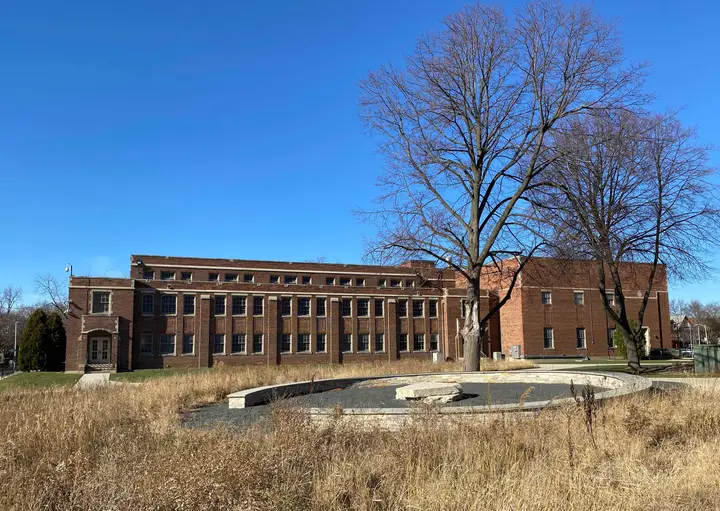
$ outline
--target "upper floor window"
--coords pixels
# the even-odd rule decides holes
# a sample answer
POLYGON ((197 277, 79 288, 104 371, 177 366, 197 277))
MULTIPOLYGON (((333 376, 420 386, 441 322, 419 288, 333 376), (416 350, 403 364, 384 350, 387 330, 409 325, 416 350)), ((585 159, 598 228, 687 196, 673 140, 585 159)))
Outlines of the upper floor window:
POLYGON ((154 314, 154 294, 150 293, 143 293, 142 298, 142 314, 150 315, 154 314))
POLYGON ((224 281, 227 282, 236 282, 240 279, 238 279, 238 275, 233 273, 226 273, 224 276, 224 281))
POLYGON ((290 316, 291 314, 291 298, 287 297, 282 297, 281 300, 280 309, 282 317, 283 316, 290 316))
POLYGON ((208 280, 211 281, 218 281, 219 279, 219 273, 209 273, 208 276, 208 280))
POLYGON ((161 297, 161 314, 171 315, 176 314, 176 309, 177 305, 176 300, 177 296, 173 294, 162 294, 161 297))
POLYGON ((376 317, 383 317, 384 315, 384 300, 382 299, 375 298, 374 300, 375 314, 376 317))
POLYGON ((346 317, 352 315, 352 300, 350 299, 342 299, 341 306, 341 314, 346 317))
POLYGON ((110 305, 111 295, 109 291, 94 291, 92 295, 92 312, 96 314, 110 313, 110 305))
POLYGON ((312 282, 312 278, 309 276, 303 276, 302 279, 302 284, 306 285, 310 285, 312 282))
POLYGON ((316 314, 319 318, 320 317, 326 316, 326 298, 322 297, 323 298, 317 298, 316 301, 316 314))
POLYGON ((264 297, 260 296, 254 296, 253 299, 253 314, 256 316, 261 316, 263 315, 263 311, 264 297))
POLYGON ((406 317, 407 315, 407 300, 399 300, 398 303, 398 315, 401 317, 406 317))
POLYGON ((412 304, 413 312, 413 317, 423 317, 424 315, 424 301, 420 300, 413 300, 412 304))
POLYGON ((349 278, 340 278, 339 282, 341 286, 350 286, 351 284, 351 279, 349 278))
POLYGON ((552 302, 552 298, 551 291, 541 291, 541 298, 542 304, 551 304, 552 302))
POLYGON ((195 315, 195 295, 185 294, 187 295, 183 295, 183 315, 195 315))
POLYGON ((155 275, 155 272, 152 270, 145 270, 143 273, 143 279, 149 280, 153 280, 155 275))
POLYGON ((607 301, 609 305, 614 306, 615 304, 615 296, 614 292, 607 292, 605 293, 607 301))
POLYGON ((363 278, 357 278, 356 281, 356 286, 362 287, 365 286, 365 279, 363 278))
POLYGON ((161 271, 160 279, 163 280, 175 280, 175 272, 169 271, 161 271))
POLYGON ((243 278, 243 282, 248 283, 253 283, 254 281, 254 276, 251 274, 244 274, 243 278))
POLYGON ((365 317, 369 315, 369 299, 358 299, 357 302, 358 316, 365 317))
POLYGON ((246 296, 232 296, 232 315, 246 315, 246 296))
POLYGON ((298 316, 310 316, 310 298, 304 297, 300 297, 302 298, 298 298, 298 316))
POLYGON ((434 318, 438 316, 438 308, 437 310, 438 303, 436 300, 433 300, 429 301, 429 317, 434 318))
POLYGON ((280 282, 280 276, 278 275, 270 275, 270 276, 269 280, 271 284, 279 284, 280 282))
POLYGON ((214 311, 215 315, 220 316, 225 315, 226 305, 226 296, 214 296, 214 311))
POLYGON ((401 287, 401 281, 398 279, 391 279, 390 282, 390 287, 401 287))
POLYGON ((287 284, 297 284, 297 276, 287 276, 287 274, 284 278, 284 283, 287 284))
POLYGON ((192 272, 182 272, 181 275, 181 280, 188 281, 192 281, 192 272))
POLYGON ((335 285, 335 278, 333 277, 327 277, 326 280, 326 285, 335 285))
POLYGON ((386 279, 379 279, 378 282, 378 287, 386 287, 386 279))
POLYGON ((405 287, 410 288, 415 287, 415 283, 414 280, 413 280, 407 279, 409 280, 405 280, 405 287))
POLYGON ((584 292, 582 291, 575 291, 574 294, 574 301, 575 305, 584 305, 584 292))

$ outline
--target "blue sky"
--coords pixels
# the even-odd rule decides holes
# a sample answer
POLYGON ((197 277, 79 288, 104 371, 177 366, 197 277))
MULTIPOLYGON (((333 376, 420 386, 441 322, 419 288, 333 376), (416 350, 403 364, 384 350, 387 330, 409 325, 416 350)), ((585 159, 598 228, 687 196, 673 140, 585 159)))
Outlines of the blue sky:
MULTIPOLYGON (((351 210, 368 205, 377 192, 375 181, 384 164, 358 116, 358 81, 383 62, 397 62, 412 49, 419 34, 436 29, 443 17, 467 3, 453 0, 214 2, 185 1, 65 2, 31 0, 0 3, 0 205, 4 218, 0 232, 0 285, 22 285, 26 304, 35 301, 33 281, 37 273, 65 278, 64 265, 72 261, 76 275, 127 275, 131 253, 266 259, 310 260, 320 257, 347 263, 362 261, 362 237, 373 234, 370 226, 361 224, 351 210)), ((686 123, 698 126, 703 142, 714 142, 720 133, 720 45, 717 26, 720 6, 710 1, 601 1, 595 7, 605 17, 618 19, 629 58, 652 63, 648 89, 656 93, 659 107, 684 108, 680 116, 686 123)), ((671 297, 720 300, 716 281, 671 286, 671 297)), ((519 2, 497 2, 511 10, 519 2)))

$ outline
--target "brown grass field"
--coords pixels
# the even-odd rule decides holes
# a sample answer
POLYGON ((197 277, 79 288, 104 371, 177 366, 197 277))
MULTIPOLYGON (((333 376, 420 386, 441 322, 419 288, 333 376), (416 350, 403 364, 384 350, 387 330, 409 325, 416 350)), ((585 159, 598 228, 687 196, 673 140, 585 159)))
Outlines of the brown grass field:
MULTIPOLYGON (((643 395, 606 403, 595 412, 582 405, 543 411, 534 418, 518 422, 501 418, 494 422, 436 427, 430 417, 398 432, 363 432, 344 425, 316 428, 301 413, 278 407, 269 430, 191 430, 181 427, 178 412, 195 405, 217 401, 234 390, 278 382, 335 376, 438 371, 438 365, 409 363, 359 365, 222 368, 206 372, 153 379, 141 385, 113 385, 83 392, 69 388, 41 389, 8 389, 0 392, 0 510, 169 510, 173 509, 362 510, 517 510, 521 509, 576 510, 687 510, 720 509, 720 394, 691 391, 665 395, 643 395)), ((458 366, 444 363, 440 370, 455 370, 458 366)))

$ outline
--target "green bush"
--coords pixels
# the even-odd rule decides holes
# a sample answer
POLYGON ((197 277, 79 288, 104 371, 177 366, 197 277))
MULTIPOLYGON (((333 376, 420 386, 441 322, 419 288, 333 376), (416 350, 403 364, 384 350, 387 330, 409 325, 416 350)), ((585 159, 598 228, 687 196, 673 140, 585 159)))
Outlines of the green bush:
MULTIPOLYGON (((623 358, 627 358, 627 349, 624 337, 620 329, 616 327, 613 337, 613 342, 615 346, 615 354, 623 358)), ((645 347, 643 343, 639 343, 636 347, 638 358, 642 358, 645 357, 645 347)), ((629 319, 630 326, 634 331, 637 327, 637 322, 632 319, 629 319)))
POLYGON ((18 369, 25 371, 58 371, 62 370, 65 353, 66 337, 64 324, 59 314, 55 312, 49 315, 42 309, 36 309, 29 317, 18 347, 18 369))

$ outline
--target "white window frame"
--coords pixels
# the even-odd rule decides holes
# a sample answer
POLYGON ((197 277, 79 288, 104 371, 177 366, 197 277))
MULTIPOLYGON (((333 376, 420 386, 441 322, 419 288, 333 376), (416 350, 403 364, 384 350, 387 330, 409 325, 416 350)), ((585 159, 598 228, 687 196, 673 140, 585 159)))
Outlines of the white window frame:
POLYGON ((182 338, 181 355, 182 356, 193 356, 195 353, 195 335, 194 333, 190 333, 188 334, 183 334, 182 338), (192 338, 192 349, 190 352, 186 352, 185 349, 185 337, 188 336, 192 338))
POLYGON ((324 297, 316 297, 316 317, 327 317, 327 297, 322 296, 324 297), (318 305, 318 300, 323 300, 324 304, 324 310, 322 314, 321 314, 317 311, 318 305))
POLYGON ((227 350, 227 341, 226 334, 217 334, 217 333, 213 335, 213 355, 220 355, 224 356, 226 354, 227 350), (219 336, 223 338, 223 350, 221 351, 216 351, 216 349, 217 345, 216 340, 219 336))
POLYGON ((149 293, 142 293, 141 312, 142 316, 154 316, 155 312, 155 292, 149 293), (151 297, 151 304, 152 312, 145 312, 145 301, 146 297, 151 297))
POLYGON ((373 301, 374 313, 376 318, 383 318, 385 315, 385 300, 382 298, 374 298, 373 301), (379 316, 377 313, 377 304, 379 303, 381 307, 381 313, 379 316))
POLYGON ((552 305, 552 291, 550 290, 541 290, 541 304, 544 305, 552 305), (548 299, 547 303, 545 300, 545 296, 547 293, 548 299))
POLYGON ((159 339, 159 352, 160 356, 176 356, 177 350, 177 339, 176 334, 172 334, 164 333, 165 334, 160 334, 159 339), (163 338, 165 337, 172 338, 173 350, 172 352, 163 352, 163 338))
POLYGON ((302 333, 297 335, 297 354, 307 354, 312 352, 312 335, 309 333, 302 333), (301 349, 301 340, 303 336, 307 336, 307 349, 305 350, 301 349))
POLYGON ((280 343, 279 350, 280 354, 291 354, 293 353, 292 348, 292 334, 290 333, 280 333, 280 343), (284 336, 287 336, 288 342, 287 347, 288 345, 288 349, 286 350, 283 349, 283 342, 284 336))
POLYGON ((236 273, 225 273, 223 276, 223 282, 239 282, 239 275, 236 273))
POLYGON ((192 282, 193 280, 193 272, 189 271, 184 271, 186 272, 181 272, 181 280, 183 281, 192 282), (185 274, 189 275, 189 278, 185 279, 184 276, 185 274))
POLYGON ((280 284, 280 276, 278 275, 270 275, 269 279, 269 283, 272 284, 280 284))
POLYGON ((357 278, 356 277, 355 282, 356 287, 365 287, 366 279, 364 278, 357 278))
POLYGON ((286 285, 295 285, 298 283, 298 279, 297 275, 285 275, 283 279, 283 283, 286 285))
POLYGON ((325 333, 317 333, 315 336, 315 349, 317 353, 327 353, 327 334, 325 333), (318 344, 318 340, 320 336, 323 336, 323 349, 321 350, 319 349, 318 344))
POLYGON ((372 351, 371 348, 371 341, 370 334, 368 333, 360 333, 359 335, 358 333, 358 338, 357 349, 358 353, 369 353, 372 351), (367 349, 361 350, 360 348, 361 344, 361 340, 363 336, 367 336, 367 349))
POLYGON ((280 313, 281 317, 291 317, 293 313, 293 308, 292 297, 287 296, 283 296, 281 297, 280 298, 280 313), (289 309, 287 313, 283 310, 283 306, 284 302, 289 304, 289 309))
POLYGON ((177 294, 173 293, 162 293, 160 294, 161 302, 160 313, 164 316, 176 316, 178 307, 177 302, 177 294), (166 297, 174 297, 175 299, 175 311, 172 313, 168 312, 164 312, 163 307, 163 299, 166 297))
POLYGON ((310 317, 312 310, 312 301, 311 297, 303 296, 297 298, 297 313, 298 317, 310 317), (301 300, 307 300, 307 313, 305 314, 303 313, 301 305, 301 300))
POLYGON ((425 318, 425 300, 421 299, 413 299, 412 302, 412 317, 415 318, 425 318), (416 302, 420 304, 422 309, 422 314, 418 316, 415 315, 415 306, 416 302))
POLYGON ((334 286, 336 281, 336 278, 334 277, 326 277, 326 281, 325 285, 334 286))
POLYGON ((230 349, 231 347, 230 354, 233 355, 246 355, 248 351, 247 333, 232 333, 231 336, 231 344, 230 349), (244 350, 238 351, 234 350, 234 336, 244 336, 244 350))
POLYGON ((580 290, 580 291, 575 290, 573 293, 574 304, 577 305, 585 305, 584 296, 584 291, 580 290), (580 296, 580 301, 578 304, 577 297, 580 296))
POLYGON ((197 302, 196 295, 194 294, 183 294, 183 315, 186 316, 195 316, 197 307, 197 302), (193 302, 193 312, 191 313, 187 313, 185 309, 185 303, 186 297, 191 297, 193 302))
POLYGON ((610 306, 615 306, 615 295, 614 291, 608 292, 607 290, 605 293, 608 302, 610 306))
POLYGON ((362 317, 365 318, 370 316, 370 299, 368 298, 357 298, 357 311, 358 317, 362 317), (360 303, 362 301, 367 303, 367 309, 366 314, 361 314, 361 310, 360 303))
POLYGON ((341 339, 340 338, 341 344, 340 348, 342 353, 353 353, 353 334, 351 333, 343 333, 341 339), (343 349, 343 344, 344 346, 346 336, 349 336, 350 341, 350 345, 349 350, 347 350, 343 349))
POLYGON ((409 344, 410 340, 409 338, 409 334, 405 333, 401 333, 399 334, 398 335, 398 344, 397 348, 399 352, 403 353, 407 353, 410 352, 409 348, 410 348, 409 344), (401 345, 400 341, 403 337, 404 335, 405 341, 405 349, 401 349, 400 347, 401 345))
POLYGON ((543 327, 543 345, 544 349, 553 349, 555 348, 554 343, 554 329, 551 327, 543 327), (548 329, 549 330, 551 335, 550 336, 551 344, 550 348, 545 345, 545 340, 546 338, 545 333, 548 329))
POLYGON ((176 272, 174 271, 161 271, 160 276, 160 280, 166 281, 171 280, 176 280, 176 272), (171 276, 168 278, 163 277, 163 274, 168 274, 171 276))
POLYGON ((213 316, 218 317, 225 317, 227 314, 227 295, 214 295, 213 306, 213 316), (219 303, 223 303, 223 312, 219 313, 217 312, 219 303), (221 298, 221 302, 217 301, 221 298))
POLYGON ((440 350, 440 337, 438 333, 432 333, 430 334, 429 335, 429 345, 428 347, 430 352, 439 352, 440 350), (435 340, 436 347, 437 348, 433 349, 432 344, 433 346, 433 337, 435 340))
POLYGON ((374 352, 379 353, 385 353, 386 349, 385 333, 377 333, 376 332, 374 341, 375 343, 374 348, 374 352), (377 341, 378 337, 382 338, 382 349, 378 350, 378 345, 377 341))
POLYGON ((348 287, 352 285, 352 278, 342 277, 339 280, 339 285, 341 286, 348 287), (342 282, 346 281, 345 282, 345 283, 342 282))
POLYGON ((97 315, 101 316, 106 315, 112 315, 113 295, 112 290, 98 289, 92 290, 90 295, 91 301, 90 307, 91 315, 97 315), (100 293, 107 294, 108 296, 108 306, 107 311, 95 312, 95 306, 96 294, 100 293))
POLYGON ((587 333, 585 328, 583 327, 577 327, 576 330, 576 349, 584 350, 587 349, 587 339, 586 335, 587 333), (579 336, 578 334, 582 331, 582 336, 583 344, 582 346, 578 346, 579 336))
POLYGON ((302 276, 301 281, 303 285, 312 285, 312 276, 302 276))
POLYGON ((352 299, 350 298, 342 298, 340 302, 340 309, 341 317, 352 317, 353 313, 353 306, 352 299), (347 314, 345 314, 344 309, 344 304, 347 302, 345 301, 349 302, 350 306, 350 312, 347 314))
POLYGON ((255 279, 254 274, 245 273, 244 275, 243 273, 243 283, 254 283, 255 281, 255 279))
POLYGON ((439 314, 439 304, 438 300, 428 300, 428 316, 431 318, 437 318, 439 314), (434 305, 435 311, 434 315, 432 312, 432 305, 434 305))
POLYGON ((423 333, 414 333, 413 336, 413 347, 412 351, 415 352, 427 352, 427 347, 425 334, 423 333), (416 338, 421 335, 422 341, 422 349, 416 349, 416 338))
POLYGON ((253 334, 252 337, 252 342, 251 346, 252 350, 252 354, 256 354, 260 355, 264 354, 265 343, 264 342, 264 334, 260 333, 262 334, 253 334), (256 351, 255 348, 255 342, 257 337, 259 337, 262 349, 260 351, 256 351))
POLYGON ((264 315, 264 296, 260 296, 254 295, 253 298, 253 317, 263 317, 264 315), (256 308, 256 300, 260 300, 262 304, 262 312, 258 315, 256 308))
POLYGON ((247 301, 247 296, 245 295, 232 295, 231 302, 231 315, 237 317, 243 317, 247 316, 247 310, 248 306, 247 301), (244 298, 245 300, 244 313, 235 313, 234 303, 236 298, 244 298))

